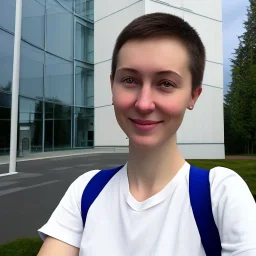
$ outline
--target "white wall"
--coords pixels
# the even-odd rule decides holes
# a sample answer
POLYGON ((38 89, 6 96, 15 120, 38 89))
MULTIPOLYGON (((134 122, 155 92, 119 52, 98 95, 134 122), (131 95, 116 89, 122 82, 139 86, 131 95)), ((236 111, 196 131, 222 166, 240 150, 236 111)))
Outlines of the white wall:
POLYGON ((177 15, 183 18, 191 24, 199 33, 206 48, 207 62, 203 82, 203 92, 198 101, 193 111, 187 111, 185 115, 183 123, 177 135, 179 147, 183 154, 187 158, 199 158, 203 159, 210 158, 224 158, 224 136, 223 113, 223 68, 221 6, 221 0, 206 0, 202 1, 180 0, 148 0, 140 1, 118 0, 105 1, 95 0, 95 106, 95 146, 128 146, 128 140, 116 122, 112 105, 111 92, 109 77, 111 66, 111 56, 116 38, 122 29, 131 21, 142 14, 156 12, 165 12, 177 15))

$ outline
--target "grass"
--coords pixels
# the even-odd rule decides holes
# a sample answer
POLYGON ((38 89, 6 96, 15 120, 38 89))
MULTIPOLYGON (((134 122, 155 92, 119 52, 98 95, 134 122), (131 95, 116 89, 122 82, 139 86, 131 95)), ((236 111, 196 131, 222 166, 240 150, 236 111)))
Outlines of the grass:
MULTIPOLYGON (((256 160, 186 160, 191 164, 202 168, 209 169, 218 166, 222 166, 233 170, 239 174, 246 182, 251 190, 252 194, 256 195, 256 160)), ((23 238, 1 245, 0 246, 0 256, 33 256, 37 255, 42 244, 41 238, 23 238)))
POLYGON ((239 174, 245 181, 249 187, 253 195, 256 195, 256 160, 187 160, 189 163, 195 166, 207 169, 210 169, 217 166, 222 166, 231 169, 239 174))
POLYGON ((10 242, 0 245, 0 255, 3 256, 36 256, 38 253, 42 245, 42 240, 39 238, 21 238, 11 242, 10 242))

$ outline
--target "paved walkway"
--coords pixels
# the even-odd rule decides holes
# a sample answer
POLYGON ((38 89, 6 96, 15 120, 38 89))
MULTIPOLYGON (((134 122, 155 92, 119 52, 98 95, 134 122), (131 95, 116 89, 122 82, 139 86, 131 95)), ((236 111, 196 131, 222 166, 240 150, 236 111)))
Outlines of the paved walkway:
MULTIPOLYGON (((108 169, 116 167, 126 163, 127 159, 127 154, 112 153, 108 154, 104 154, 76 155, 65 157, 20 162, 17 164, 18 174, 14 175, 0 177, 0 244, 22 237, 38 237, 37 229, 45 224, 60 201, 70 184, 78 177, 88 171, 98 169, 108 169)), ((8 167, 8 165, 1 165, 0 170, 8 167)))
MULTIPOLYGON (((28 153, 21 157, 17 157, 17 162, 29 161, 34 160, 63 157, 69 156, 82 155, 90 154, 107 153, 127 153, 129 148, 125 147, 111 147, 106 148, 102 147, 103 148, 83 149, 70 150, 62 151, 40 152, 41 153, 28 153)), ((7 164, 9 164, 10 158, 9 154, 5 156, 0 156, 0 165, 7 164)))

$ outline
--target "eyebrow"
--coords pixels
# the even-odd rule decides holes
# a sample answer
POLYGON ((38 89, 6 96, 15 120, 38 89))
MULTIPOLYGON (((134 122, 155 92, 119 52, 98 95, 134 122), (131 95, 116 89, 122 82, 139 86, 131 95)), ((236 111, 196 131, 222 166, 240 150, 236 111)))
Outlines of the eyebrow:
MULTIPOLYGON (((172 74, 176 75, 180 78, 182 78, 182 76, 176 72, 171 70, 162 70, 164 71, 159 71, 155 73, 159 75, 165 74, 168 75, 168 74, 172 74)), ((125 71, 131 72, 136 74, 140 74, 140 72, 132 68, 121 68, 116 70, 118 71, 116 72, 125 71)))

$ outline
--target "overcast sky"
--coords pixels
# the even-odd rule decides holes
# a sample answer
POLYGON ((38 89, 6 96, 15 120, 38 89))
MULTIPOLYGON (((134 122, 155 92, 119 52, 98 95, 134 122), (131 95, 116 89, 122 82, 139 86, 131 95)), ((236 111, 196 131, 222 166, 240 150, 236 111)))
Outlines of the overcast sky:
POLYGON ((243 26, 243 22, 248 18, 246 16, 247 12, 247 8, 249 5, 249 0, 235 0, 237 1, 229 0, 222 0, 223 10, 223 51, 224 73, 224 94, 227 90, 227 85, 231 82, 230 73, 230 63, 229 58, 233 58, 232 54, 238 46, 238 36, 243 34, 244 30, 243 26))

